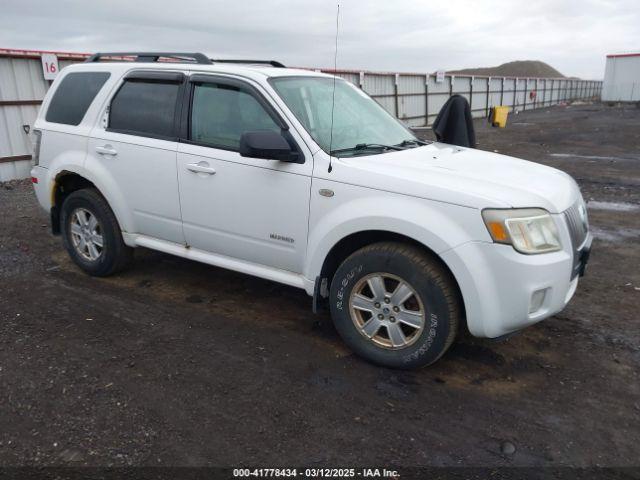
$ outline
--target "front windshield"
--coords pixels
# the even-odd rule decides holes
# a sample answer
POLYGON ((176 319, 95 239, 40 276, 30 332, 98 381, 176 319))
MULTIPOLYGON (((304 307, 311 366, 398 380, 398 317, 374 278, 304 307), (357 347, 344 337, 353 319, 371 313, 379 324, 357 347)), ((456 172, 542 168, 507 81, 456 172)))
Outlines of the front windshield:
MULTIPOLYGON (((270 83, 289 108, 313 138, 324 151, 338 156, 353 155, 361 153, 371 154, 386 151, 382 146, 398 146, 417 140, 411 132, 370 97, 347 81, 324 77, 277 77, 270 79, 270 83), (335 84, 335 104, 333 116, 333 136, 331 130, 331 116, 334 82, 335 84)), ((396 151, 402 148, 391 148, 396 151)))

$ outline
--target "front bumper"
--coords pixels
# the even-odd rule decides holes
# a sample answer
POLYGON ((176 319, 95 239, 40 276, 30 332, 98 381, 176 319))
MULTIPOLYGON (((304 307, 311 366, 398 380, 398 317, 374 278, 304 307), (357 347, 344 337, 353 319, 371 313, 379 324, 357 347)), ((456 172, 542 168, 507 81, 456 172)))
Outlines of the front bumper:
MULTIPOLYGON (((468 327, 474 336, 494 338, 514 332, 551 316, 562 310, 571 299, 576 290, 579 277, 584 271, 592 239, 589 233, 580 251, 574 253, 569 232, 566 225, 560 230, 563 251, 537 255, 525 255, 517 252, 511 246, 484 242, 470 242, 442 254, 443 259, 451 268, 460 287, 464 301, 468 327), (579 260, 574 257, 580 255, 579 260)), ((560 226, 565 223, 558 217, 556 223, 560 226)))

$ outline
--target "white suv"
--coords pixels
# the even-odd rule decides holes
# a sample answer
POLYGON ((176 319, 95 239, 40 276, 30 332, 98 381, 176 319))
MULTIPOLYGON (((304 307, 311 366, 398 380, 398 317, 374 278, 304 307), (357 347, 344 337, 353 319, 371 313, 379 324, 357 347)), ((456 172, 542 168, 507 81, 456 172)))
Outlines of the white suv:
POLYGON ((302 288, 313 298, 313 311, 328 304, 338 332, 355 352, 380 365, 407 368, 433 363, 446 351, 463 325, 477 337, 501 337, 559 312, 570 301, 586 263, 591 244, 584 202, 574 179, 562 172, 542 165, 479 150, 421 141, 362 91, 342 79, 312 71, 288 69, 276 62, 212 61, 201 54, 121 53, 94 55, 85 63, 64 68, 47 94, 34 128, 37 139, 32 179, 39 202, 51 215, 53 233, 61 233, 64 244, 75 263, 90 275, 105 276, 124 268, 131 260, 133 248, 141 246, 302 288))

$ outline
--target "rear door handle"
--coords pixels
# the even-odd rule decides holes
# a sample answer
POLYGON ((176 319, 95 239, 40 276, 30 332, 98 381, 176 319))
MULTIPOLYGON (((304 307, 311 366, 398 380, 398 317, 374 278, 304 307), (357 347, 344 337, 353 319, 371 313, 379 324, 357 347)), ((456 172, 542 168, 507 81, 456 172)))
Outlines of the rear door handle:
POLYGON ((187 169, 192 172, 197 173, 202 173, 212 175, 216 173, 215 169, 209 166, 208 162, 201 162, 197 163, 193 163, 187 164, 187 169))
POLYGON ((103 155, 110 155, 114 156, 117 155, 117 150, 115 150, 112 146, 107 144, 108 145, 99 146, 95 147, 95 150, 98 154, 103 155))

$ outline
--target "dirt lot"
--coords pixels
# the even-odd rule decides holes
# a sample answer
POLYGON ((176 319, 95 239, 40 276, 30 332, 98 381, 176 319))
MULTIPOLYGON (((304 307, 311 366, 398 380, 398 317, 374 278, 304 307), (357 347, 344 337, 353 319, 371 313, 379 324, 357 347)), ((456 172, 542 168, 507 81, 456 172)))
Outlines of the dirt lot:
POLYGON ((47 215, 38 208, 29 183, 0 184, 0 465, 206 465, 415 466, 628 466, 640 463, 640 109, 575 104, 511 116, 508 129, 493 129, 478 121, 479 147, 536 161, 565 170, 577 179, 590 203, 590 219, 596 236, 590 265, 573 301, 563 313, 504 341, 461 339, 437 365, 417 371, 403 372, 377 368, 353 356, 338 339, 327 315, 312 315, 310 298, 296 289, 149 251, 137 251, 134 269, 115 277, 100 280, 83 275, 69 260, 58 239, 49 233, 47 215))

